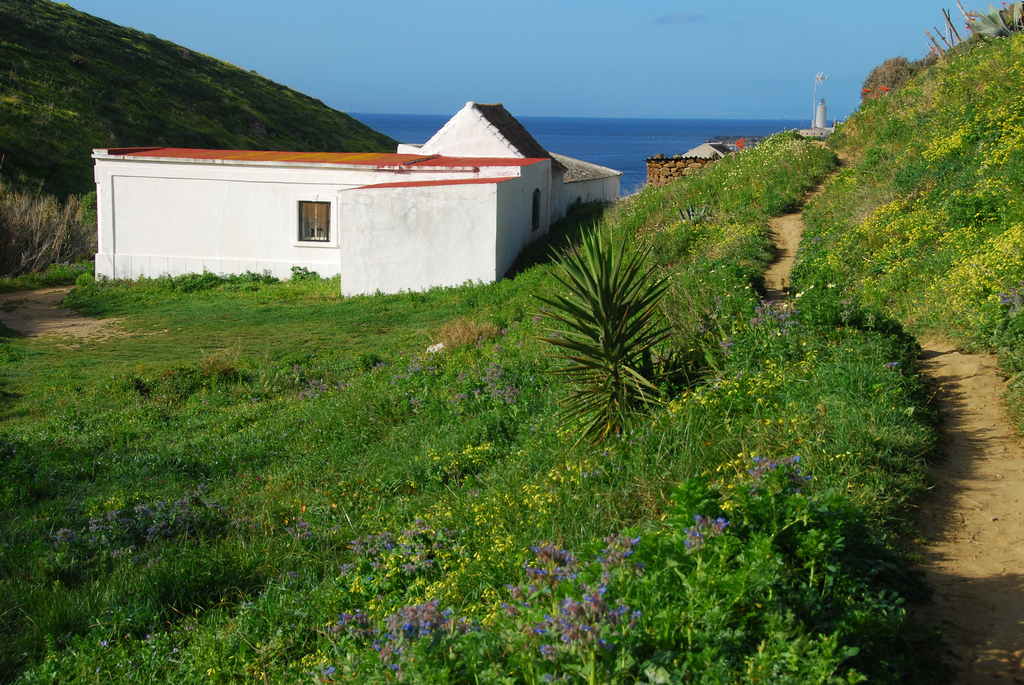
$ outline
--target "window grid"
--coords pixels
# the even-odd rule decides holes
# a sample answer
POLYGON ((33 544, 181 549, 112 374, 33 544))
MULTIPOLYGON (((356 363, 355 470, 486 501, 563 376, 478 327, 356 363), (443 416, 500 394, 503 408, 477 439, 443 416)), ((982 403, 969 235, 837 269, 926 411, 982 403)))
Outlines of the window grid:
POLYGON ((317 202, 299 201, 299 241, 326 242, 330 240, 330 202, 317 202))

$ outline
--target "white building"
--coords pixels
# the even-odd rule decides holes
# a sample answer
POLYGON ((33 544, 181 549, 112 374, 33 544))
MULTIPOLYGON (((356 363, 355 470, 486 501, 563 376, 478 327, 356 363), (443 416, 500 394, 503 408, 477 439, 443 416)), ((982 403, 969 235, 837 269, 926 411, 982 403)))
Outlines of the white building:
POLYGON ((340 274, 343 295, 396 292, 500 279, 524 246, 544 233, 574 199, 618 199, 620 172, 548 154, 502 106, 470 103, 423 146, 400 146, 398 154, 358 153, 304 153, 152 148, 95 149, 99 235, 96 274, 113 278, 133 278, 203 272, 236 273, 269 271, 278 278, 289 278, 292 267, 303 267, 329 278, 340 274))
POLYGON ((734 152, 728 145, 723 143, 711 142, 706 142, 698 146, 680 156, 684 159, 701 159, 711 161, 717 161, 734 152))

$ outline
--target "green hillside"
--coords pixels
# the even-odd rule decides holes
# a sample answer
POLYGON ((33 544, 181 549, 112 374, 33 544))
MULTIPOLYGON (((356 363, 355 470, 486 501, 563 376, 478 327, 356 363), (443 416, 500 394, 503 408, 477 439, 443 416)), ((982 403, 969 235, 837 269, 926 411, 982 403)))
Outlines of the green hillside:
MULTIPOLYGON (((919 335, 945 335, 968 347, 999 351, 1021 413, 1024 332, 1024 36, 964 44, 871 98, 832 136, 831 148, 786 132, 668 186, 646 188, 608 208, 584 204, 521 257, 513 279, 420 292, 341 298, 338 278, 193 275, 126 281, 81 279, 66 304, 112 333, 65 345, 0 328, 0 642, 0 682, 351 683, 936 683, 953 671, 938 636, 906 607, 928 601, 916 558, 905 551, 938 439, 931 391, 918 371, 919 335), (570 288, 567 270, 544 257, 594 224, 605 242, 644 256, 663 295, 655 318, 667 333, 629 359, 656 386, 650 404, 623 404, 621 431, 594 442, 579 439, 586 422, 564 407, 581 390, 600 394, 606 371, 569 385, 556 344, 579 339, 549 307, 570 288), (768 219, 792 211, 822 181, 826 187, 803 210, 807 225, 788 303, 762 301, 763 274, 775 255, 768 219)), ((581 326, 599 309, 578 297, 581 326)))
POLYGON ((6 603, 0 622, 0 682, 245 682, 462 683, 926 683, 902 602, 921 593, 890 542, 924 483, 931 439, 926 394, 912 363, 918 347, 883 312, 854 309, 841 321, 827 291, 800 299, 799 313, 760 302, 756 284, 773 255, 767 218, 791 210, 837 163, 832 151, 784 133, 683 182, 642 191, 604 213, 593 207, 554 228, 549 245, 562 246, 596 217, 608 242, 653 250, 650 262, 668 288, 658 318, 672 329, 650 359, 666 372, 658 381, 663 404, 631 415, 629 429, 598 444, 580 441, 582 423, 559 412, 570 392, 543 337, 556 326, 534 295, 564 291, 540 244, 502 282, 385 296, 340 298, 338 279, 192 276, 80 284, 67 302, 85 316, 115 319, 122 333, 69 348, 0 332, 0 584, 6 603), (683 221, 685 207, 708 208, 683 221))
POLYGON ((33 185, 41 182, 44 191, 60 195, 88 192, 92 187, 92 148, 123 146, 172 146, 208 148, 355 151, 393 151, 396 142, 317 100, 248 71, 144 33, 120 26, 47 0, 0 0, 0 153, 3 159, 0 173, 5 181, 33 185))
POLYGON ((1024 420, 1024 388, 1019 380, 1024 369, 1024 202, 1020 193, 1024 178, 1024 34, 1015 33, 1012 37, 965 43, 896 92, 868 101, 836 132, 830 144, 852 161, 805 214, 809 228, 793 282, 800 290, 842 283, 846 294, 899 318, 917 335, 944 335, 966 348, 998 352, 1003 370, 1015 379, 1010 386, 1013 411, 1024 420))

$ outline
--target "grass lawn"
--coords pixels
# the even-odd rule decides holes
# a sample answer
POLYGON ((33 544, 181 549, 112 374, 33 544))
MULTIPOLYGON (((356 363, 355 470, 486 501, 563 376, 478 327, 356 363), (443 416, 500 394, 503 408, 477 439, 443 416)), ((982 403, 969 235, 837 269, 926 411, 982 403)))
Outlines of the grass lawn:
POLYGON ((634 247, 649 245, 668 288, 660 316, 674 333, 656 352, 680 371, 662 382, 662 403, 599 445, 579 440, 579 422, 558 412, 568 388, 550 371, 562 364, 540 340, 552 327, 531 294, 556 288, 543 244, 529 252, 505 282, 388 296, 340 298, 336 281, 201 276, 79 286, 67 301, 85 316, 118 317, 126 334, 67 348, 48 340, 0 336, 0 531, 0 637, 11 647, 0 656, 0 679, 25 681, 522 682, 739 682, 908 682, 921 671, 901 601, 921 591, 892 547, 892 536, 905 527, 906 505, 921 488, 932 438, 924 389, 912 367, 917 344, 884 314, 851 306, 827 287, 810 293, 795 311, 759 303, 759 276, 771 258, 766 218, 789 209, 836 164, 832 152, 783 134, 686 182, 644 191, 607 210, 585 206, 548 241, 561 246, 591 224, 634 247), (684 221, 678 209, 691 204, 712 208, 700 222, 684 221))

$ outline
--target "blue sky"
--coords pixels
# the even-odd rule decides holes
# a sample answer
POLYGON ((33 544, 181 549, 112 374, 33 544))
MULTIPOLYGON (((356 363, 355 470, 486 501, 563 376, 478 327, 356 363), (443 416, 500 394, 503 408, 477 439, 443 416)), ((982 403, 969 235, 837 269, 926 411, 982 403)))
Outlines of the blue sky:
POLYGON ((177 0, 168 3, 143 0, 70 0, 70 5, 87 13, 150 33, 261 74, 317 98, 337 109, 354 112, 452 114, 469 100, 503 103, 514 115, 687 118, 811 118, 815 73, 822 72, 832 77, 817 90, 829 104, 829 118, 846 116, 857 107, 861 83, 872 67, 892 56, 921 57, 927 52, 925 30, 942 24, 942 7, 955 7, 953 0, 858 0, 854 2, 795 0, 735 0, 729 3, 679 0, 259 0, 177 0))

